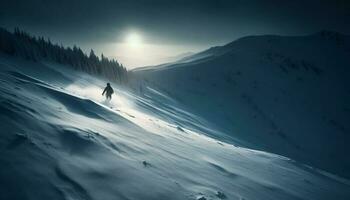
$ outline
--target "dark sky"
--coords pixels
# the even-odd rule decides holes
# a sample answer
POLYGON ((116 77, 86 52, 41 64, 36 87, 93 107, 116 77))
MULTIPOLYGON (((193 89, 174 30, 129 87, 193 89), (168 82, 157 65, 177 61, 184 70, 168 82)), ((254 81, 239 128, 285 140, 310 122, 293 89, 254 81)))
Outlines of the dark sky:
MULTIPOLYGON (((188 51, 226 43, 243 36, 259 34, 275 34, 292 35, 309 34, 324 29, 335 30, 343 33, 350 34, 350 1, 344 0, 257 0, 131 0, 120 1, 116 0, 0 0, 0 26, 9 28, 18 27, 39 35, 43 35, 64 44, 77 44, 84 47, 89 46, 97 48, 103 51, 104 44, 115 43, 122 43, 125 39, 125 34, 131 30, 138 32, 142 36, 144 44, 161 45, 182 45, 188 47, 188 51)), ((110 51, 110 47, 106 47, 106 51, 110 51)))

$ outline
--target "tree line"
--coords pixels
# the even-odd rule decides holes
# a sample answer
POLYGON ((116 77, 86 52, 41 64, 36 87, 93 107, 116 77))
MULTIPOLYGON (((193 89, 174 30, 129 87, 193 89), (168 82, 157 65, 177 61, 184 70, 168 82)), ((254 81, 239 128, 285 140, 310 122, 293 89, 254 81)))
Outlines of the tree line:
POLYGON ((105 78, 111 81, 121 83, 126 83, 128 79, 128 72, 124 66, 113 59, 109 59, 102 54, 100 58, 91 50, 89 55, 85 54, 78 46, 68 47, 64 47, 63 45, 53 44, 50 40, 43 37, 37 37, 33 36, 28 33, 17 28, 12 32, 7 31, 6 29, 0 28, 0 52, 10 55, 33 61, 51 61, 70 66, 77 70, 85 72, 93 75, 97 75, 105 78))

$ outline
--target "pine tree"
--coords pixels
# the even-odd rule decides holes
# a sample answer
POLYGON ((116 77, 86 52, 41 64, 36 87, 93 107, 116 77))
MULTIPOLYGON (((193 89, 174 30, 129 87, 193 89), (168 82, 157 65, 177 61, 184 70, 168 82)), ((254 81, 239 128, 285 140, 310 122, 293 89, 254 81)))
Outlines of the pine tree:
POLYGON ((77 70, 89 73, 95 75, 100 75, 112 81, 123 83, 127 81, 127 70, 114 59, 110 60, 101 53, 101 59, 97 56, 96 55, 92 48, 88 57, 80 48, 75 45, 72 47, 65 47, 61 44, 53 44, 49 38, 46 41, 44 37, 35 37, 17 28, 15 28, 13 33, 1 28, 0 29, 0 52, 11 55, 35 61, 46 60, 51 61, 70 66, 77 70))

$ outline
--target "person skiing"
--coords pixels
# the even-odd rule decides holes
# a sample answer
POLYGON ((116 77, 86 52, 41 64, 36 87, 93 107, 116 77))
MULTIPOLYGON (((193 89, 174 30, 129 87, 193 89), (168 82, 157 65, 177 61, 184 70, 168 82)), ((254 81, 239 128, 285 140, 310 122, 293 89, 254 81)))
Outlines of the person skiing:
POLYGON ((110 86, 110 83, 107 83, 107 85, 104 90, 102 94, 102 97, 106 92, 106 99, 109 100, 107 99, 111 100, 112 96, 112 95, 114 92, 113 88, 110 86))

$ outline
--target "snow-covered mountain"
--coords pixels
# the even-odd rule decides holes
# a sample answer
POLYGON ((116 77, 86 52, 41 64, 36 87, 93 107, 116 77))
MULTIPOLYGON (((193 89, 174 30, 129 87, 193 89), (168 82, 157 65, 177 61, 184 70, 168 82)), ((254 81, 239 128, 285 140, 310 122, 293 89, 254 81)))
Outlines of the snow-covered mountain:
MULTIPOLYGON (((186 79, 187 73, 182 73, 180 69, 197 71, 195 67, 171 68, 180 80, 188 81, 187 88, 180 83, 176 89, 184 91, 169 91, 172 78, 159 91, 161 79, 154 72, 147 74, 149 83, 140 85, 135 91, 111 83, 116 93, 111 102, 106 102, 101 94, 106 81, 74 70, 70 67, 48 62, 31 62, 8 56, 0 55, 0 180, 0 199, 25 200, 51 199, 56 200, 113 200, 117 199, 136 200, 161 200, 165 199, 212 200, 228 199, 239 200, 258 200, 262 199, 281 200, 309 199, 322 200, 336 199, 345 200, 350 199, 350 181, 344 178, 277 154, 243 147, 236 144, 246 145, 249 139, 240 136, 238 130, 228 138, 222 130, 228 130, 230 122, 217 124, 223 117, 223 111, 229 113, 234 108, 236 114, 242 114, 242 127, 248 123, 250 115, 256 114, 257 119, 264 118, 272 120, 268 112, 260 107, 260 103, 266 102, 248 92, 260 90, 254 88, 235 89, 241 92, 246 91, 245 96, 237 95, 237 100, 228 95, 222 96, 227 88, 206 90, 209 95, 216 95, 212 103, 201 92, 199 85, 207 72, 205 66, 198 71, 199 80, 186 79), (237 104, 225 108, 228 104, 222 104, 221 111, 213 112, 211 118, 206 111, 214 110, 215 102, 226 102, 218 99, 225 97, 237 104), (196 95, 203 95, 195 105, 196 95)), ((242 69, 240 75, 233 75, 237 88, 248 71, 242 69), (235 76, 242 77, 239 82, 235 76)), ((250 121, 251 126, 258 126, 262 129, 256 135, 264 133, 265 121, 260 119, 260 123, 250 121)), ((326 74, 325 70, 319 75, 308 75, 316 80, 326 74)), ((210 85, 211 79, 203 87, 219 88, 210 85)), ((328 138, 331 146, 333 139, 338 138, 336 136, 328 138)), ((258 82, 257 87, 264 88, 265 84, 258 82)), ((254 147, 258 146, 258 141, 251 140, 254 147)), ((214 81, 219 73, 212 73, 214 81)), ((276 136, 275 143, 279 145, 280 141, 276 136)), ((271 137, 282 133, 271 133, 271 137)), ((291 120, 294 115, 287 115, 291 120)), ((265 139, 260 144, 267 144, 265 139)), ((222 68, 215 67, 219 72, 222 68)))
POLYGON ((270 35, 245 37, 221 47, 214 47, 198 54, 189 57, 179 62, 158 67, 135 70, 133 74, 141 79, 148 85, 158 88, 188 107, 190 111, 206 119, 214 129, 219 130, 220 135, 212 134, 214 137, 222 139, 230 143, 237 143, 250 148, 258 149, 283 155, 308 164, 350 178, 350 160, 348 156, 350 148, 350 36, 328 31, 323 31, 316 34, 305 36, 291 37, 270 35))

